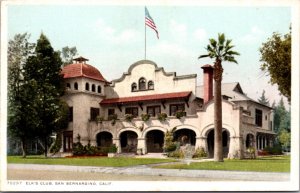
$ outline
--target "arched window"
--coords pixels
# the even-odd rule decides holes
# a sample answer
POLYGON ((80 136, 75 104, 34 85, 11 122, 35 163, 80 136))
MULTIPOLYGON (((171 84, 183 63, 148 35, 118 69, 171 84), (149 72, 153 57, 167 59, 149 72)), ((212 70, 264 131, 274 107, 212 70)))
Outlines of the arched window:
POLYGON ((76 81, 74 84, 74 89, 77 90, 78 90, 78 83, 76 81))
POLYGON ((86 83, 85 88, 88 92, 89 90, 89 83, 86 83))
POLYGON ((149 81, 148 84, 148 88, 149 90, 153 90, 154 89, 154 85, 153 81, 149 81))
POLYGON ((140 78, 139 81, 139 90, 146 90, 146 82, 145 78, 140 78))
POLYGON ((92 92, 95 92, 95 86, 96 85, 92 84, 92 92))
POLYGON ((70 83, 67 83, 66 86, 69 90, 71 87, 70 83))
POLYGON ((131 91, 136 91, 137 89, 137 84, 136 83, 132 83, 131 87, 131 91))
POLYGON ((98 93, 101 93, 101 89, 102 91, 100 84, 98 87, 98 93))

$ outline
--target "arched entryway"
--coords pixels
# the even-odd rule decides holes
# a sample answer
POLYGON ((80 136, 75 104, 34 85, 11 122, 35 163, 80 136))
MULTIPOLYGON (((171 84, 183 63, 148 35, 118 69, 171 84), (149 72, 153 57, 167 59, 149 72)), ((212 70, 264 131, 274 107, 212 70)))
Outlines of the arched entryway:
MULTIPOLYGON (((230 140, 230 136, 229 132, 225 129, 223 129, 222 134, 222 139, 223 155, 225 157, 227 157, 229 152, 230 140)), ((208 153, 208 157, 210 157, 210 158, 214 157, 214 129, 212 129, 208 132, 207 139, 208 153)))
POLYGON ((111 133, 104 131, 99 133, 96 136, 97 146, 100 147, 108 147, 112 146, 112 139, 113 137, 111 133))
POLYGON ((180 142, 180 145, 191 144, 189 145, 195 146, 196 140, 196 134, 193 130, 187 129, 181 129, 174 132, 174 141, 180 142))
POLYGON ((146 136, 146 140, 147 152, 150 153, 159 153, 163 152, 164 137, 164 133, 162 131, 158 130, 152 130, 148 132, 147 132, 146 136))
POLYGON ((121 150, 122 153, 136 153, 137 149, 137 147, 138 139, 137 141, 138 136, 135 132, 131 131, 125 131, 120 134, 121 150))
POLYGON ((254 147, 254 135, 252 134, 247 134, 246 139, 246 147, 247 149, 251 147, 254 147))

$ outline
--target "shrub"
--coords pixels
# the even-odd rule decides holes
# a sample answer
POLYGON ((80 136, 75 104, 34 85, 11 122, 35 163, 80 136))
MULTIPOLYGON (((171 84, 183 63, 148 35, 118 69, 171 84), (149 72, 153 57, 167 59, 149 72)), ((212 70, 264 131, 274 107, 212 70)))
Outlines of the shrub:
POLYGON ((167 131, 164 138, 164 148, 163 146, 164 152, 170 152, 176 150, 177 147, 175 142, 173 142, 173 132, 167 131))
POLYGON ((176 118, 179 119, 184 116, 186 116, 186 112, 182 111, 177 111, 175 114, 176 118))
POLYGON ((200 158, 207 157, 207 154, 203 147, 199 148, 199 146, 194 153, 193 156, 193 158, 200 158))
POLYGON ((78 143, 74 143, 73 146, 73 155, 84 155, 85 153, 85 149, 83 145, 82 146, 81 142, 76 142, 78 143))
POLYGON ((158 120, 161 121, 165 121, 167 117, 167 114, 165 113, 159 113, 157 116, 158 120))
POLYGON ((115 125, 116 121, 118 117, 117 114, 112 114, 108 116, 108 120, 110 120, 112 125, 115 125))
POLYGON ((125 114, 125 120, 129 122, 131 122, 134 117, 132 114, 125 114))
POLYGON ((97 116, 96 119, 97 124, 98 123, 102 123, 104 121, 104 117, 102 116, 97 116))
POLYGON ((281 155, 282 153, 282 147, 279 145, 275 145, 274 147, 270 147, 268 146, 263 149, 263 151, 267 152, 268 154, 275 155, 281 155))
POLYGON ((166 155, 169 157, 183 159, 184 158, 184 154, 182 150, 178 149, 175 151, 170 152, 166 155))
POLYGON ((141 119, 145 122, 149 120, 150 116, 149 114, 142 114, 141 117, 141 119))
POLYGON ((108 120, 116 120, 118 118, 117 114, 112 114, 108 116, 108 120))
POLYGON ((117 152, 117 148, 115 144, 113 144, 113 145, 109 147, 108 152, 109 153, 116 153, 117 152))

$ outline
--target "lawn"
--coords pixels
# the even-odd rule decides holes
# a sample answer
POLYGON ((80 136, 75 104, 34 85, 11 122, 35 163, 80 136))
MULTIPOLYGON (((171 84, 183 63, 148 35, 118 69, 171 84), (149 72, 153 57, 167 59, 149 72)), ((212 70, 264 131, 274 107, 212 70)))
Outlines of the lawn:
POLYGON ((177 169, 185 169, 208 170, 219 170, 242 171, 248 171, 271 172, 290 172, 290 156, 271 156, 269 157, 258 157, 260 158, 249 160, 251 159, 239 160, 231 160, 225 159, 224 162, 194 162, 189 164, 191 165, 183 164, 173 164, 156 166, 156 168, 177 169))
POLYGON ((138 165, 151 164, 170 162, 174 161, 175 160, 168 159, 164 159, 142 158, 125 158, 117 157, 119 158, 97 157, 93 157, 71 158, 45 158, 42 156, 27 156, 27 158, 23 158, 20 156, 8 156, 7 161, 9 163, 31 164, 39 164, 60 165, 66 165, 87 166, 103 166, 122 167, 138 165))

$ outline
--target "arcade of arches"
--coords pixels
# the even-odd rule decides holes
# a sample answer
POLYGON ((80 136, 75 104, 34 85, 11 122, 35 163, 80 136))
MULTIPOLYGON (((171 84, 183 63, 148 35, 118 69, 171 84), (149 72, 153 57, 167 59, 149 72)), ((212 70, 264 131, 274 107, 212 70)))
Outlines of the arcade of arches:
MULTIPOLYGON (((145 136, 145 143, 146 153, 163 153, 164 138, 165 134, 163 131, 156 129, 147 132, 145 136)), ((136 132, 132 131, 124 131, 119 135, 120 149, 120 153, 136 153, 138 146, 138 136, 136 132)), ((245 139, 244 147, 248 148, 257 146, 256 147, 257 150, 261 150, 268 146, 273 146, 272 142, 274 139, 274 135, 267 135, 259 133, 255 135, 250 133, 246 135, 245 139)), ((196 134, 193 130, 186 128, 181 129, 177 130, 173 133, 174 141, 179 142, 181 146, 187 144, 191 144, 192 146, 196 146, 196 134)), ((103 131, 96 135, 97 146, 104 147, 110 147, 113 143, 113 137, 111 133, 103 131)), ((206 141, 207 147, 208 157, 214 157, 214 129, 208 130, 206 141)), ((228 156, 230 143, 230 134, 227 129, 223 129, 222 136, 223 155, 226 157, 228 156)))
MULTIPOLYGON (((223 129, 222 134, 222 141, 223 153, 223 157, 227 157, 229 152, 230 139, 230 135, 228 131, 225 129, 223 129)), ((212 158, 213 156, 214 158, 214 129, 212 129, 208 132, 207 139, 207 143, 208 157, 212 158)))

